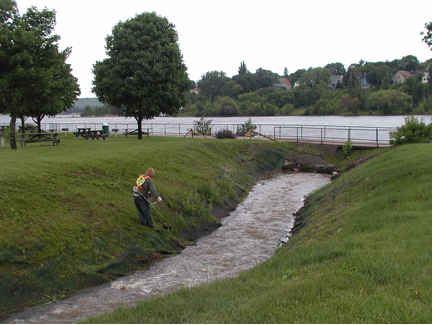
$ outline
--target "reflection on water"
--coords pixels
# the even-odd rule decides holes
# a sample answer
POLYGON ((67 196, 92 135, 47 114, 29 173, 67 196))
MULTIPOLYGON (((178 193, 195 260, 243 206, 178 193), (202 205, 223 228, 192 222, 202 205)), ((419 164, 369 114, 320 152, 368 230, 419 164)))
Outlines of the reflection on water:
POLYGON ((62 301, 40 307, 15 315, 7 320, 8 323, 74 323, 81 319, 113 310, 120 304, 133 304, 139 300, 158 295, 187 286, 192 286, 218 278, 232 277, 269 259, 275 252, 281 243, 286 241, 294 222, 293 213, 302 207, 304 196, 330 182, 329 176, 322 174, 292 173, 275 173, 273 178, 261 180, 250 192, 247 198, 226 218, 222 222, 222 226, 210 235, 199 240, 195 246, 188 247, 180 254, 157 263, 148 270, 140 271, 107 284, 86 290, 62 301))

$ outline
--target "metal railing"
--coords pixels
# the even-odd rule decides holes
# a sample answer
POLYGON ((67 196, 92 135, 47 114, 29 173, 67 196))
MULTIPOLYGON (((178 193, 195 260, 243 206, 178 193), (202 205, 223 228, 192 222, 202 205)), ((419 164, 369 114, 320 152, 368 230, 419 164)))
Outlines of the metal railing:
POLYGON ((396 128, 378 127, 343 126, 310 126, 295 125, 291 126, 282 126, 274 127, 274 139, 279 140, 285 140, 297 142, 305 142, 325 144, 332 144, 339 145, 343 144, 348 140, 357 145, 374 146, 389 146, 389 133, 396 130, 396 128))
MULTIPOLYGON (((335 144, 340 145, 349 140, 355 144, 380 147, 389 145, 389 132, 396 131, 396 128, 382 127, 340 126, 308 125, 290 125, 268 124, 256 124, 256 132, 277 140, 297 142, 305 142, 325 144, 335 144)), ((150 134, 157 135, 162 135, 183 136, 192 128, 194 129, 196 125, 192 123, 178 124, 154 123, 150 123, 142 122, 142 130, 149 130, 150 134)), ((102 129, 102 123, 42 123, 41 126, 44 131, 71 132, 76 132, 78 128, 83 128, 102 129)), ((222 130, 229 130, 236 134, 238 130, 242 130, 243 124, 209 124, 213 135, 222 130)), ((119 134, 132 131, 137 129, 137 123, 114 123, 109 125, 110 133, 114 130, 119 134)))

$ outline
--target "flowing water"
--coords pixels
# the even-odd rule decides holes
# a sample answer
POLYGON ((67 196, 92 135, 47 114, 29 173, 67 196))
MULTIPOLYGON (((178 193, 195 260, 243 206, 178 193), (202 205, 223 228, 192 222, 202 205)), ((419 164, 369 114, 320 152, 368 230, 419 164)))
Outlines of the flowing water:
POLYGON ((287 242, 294 223, 293 213, 301 208, 305 196, 330 182, 330 175, 310 173, 287 173, 281 172, 260 181, 254 186, 245 200, 227 217, 222 220, 222 226, 209 235, 200 239, 195 246, 188 247, 179 255, 165 259, 153 265, 147 270, 139 271, 106 284, 83 291, 67 299, 36 308, 14 315, 5 321, 8 323, 75 323, 81 319, 97 315, 114 310, 119 304, 132 305, 140 300, 159 295, 184 287, 193 286, 219 278, 232 277, 265 261, 273 255, 282 242, 287 242))

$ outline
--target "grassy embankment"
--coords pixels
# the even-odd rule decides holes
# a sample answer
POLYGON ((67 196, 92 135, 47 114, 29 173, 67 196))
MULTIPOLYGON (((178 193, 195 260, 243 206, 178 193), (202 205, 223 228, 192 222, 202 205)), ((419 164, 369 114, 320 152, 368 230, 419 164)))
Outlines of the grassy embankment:
MULTIPOLYGON (((63 298, 81 289, 105 282, 144 267, 168 254, 176 253, 192 242, 187 239, 193 239, 218 226, 218 218, 236 205, 254 183, 259 172, 281 167, 284 157, 289 153, 317 153, 318 149, 286 143, 257 140, 227 140, 156 137, 145 138, 141 141, 131 137, 105 140, 86 140, 70 136, 61 138, 60 146, 54 146, 50 143, 30 144, 17 150, 0 147, 0 229, 0 318, 28 307, 63 298), (166 231, 161 227, 162 221, 153 211, 156 230, 138 226, 138 218, 132 199, 132 188, 136 178, 150 166, 156 169, 155 184, 164 201, 158 205, 158 209, 172 226, 174 231, 166 231)), ((340 168, 368 152, 354 153, 352 160, 343 160, 328 154, 330 161, 340 168)))
POLYGON ((145 301, 133 308, 121 308, 115 312, 85 321, 97 323, 432 323, 432 261, 431 257, 432 233, 432 144, 414 144, 395 148, 342 175, 332 183, 311 195, 306 206, 300 216, 303 222, 288 244, 284 245, 273 258, 235 278, 217 281, 145 301))

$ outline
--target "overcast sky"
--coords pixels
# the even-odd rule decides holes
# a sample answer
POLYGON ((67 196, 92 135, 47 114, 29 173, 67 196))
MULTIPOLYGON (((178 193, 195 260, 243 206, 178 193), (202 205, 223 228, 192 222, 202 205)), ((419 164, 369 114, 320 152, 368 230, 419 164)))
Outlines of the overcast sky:
POLYGON ((341 62, 346 68, 362 59, 371 62, 399 59, 407 55, 415 55, 421 63, 432 57, 432 53, 421 40, 425 22, 432 21, 433 0, 393 1, 389 0, 339 1, 312 0, 308 1, 294 0, 255 1, 233 0, 229 1, 129 0, 113 1, 79 0, 70 1, 58 0, 16 0, 20 13, 25 13, 28 7, 35 6, 40 10, 46 7, 57 12, 57 22, 55 33, 61 36, 60 49, 72 46, 72 53, 67 62, 71 64, 74 76, 78 78, 81 90, 81 97, 97 97, 91 91, 93 76, 91 71, 94 63, 105 58, 105 37, 112 33, 113 26, 140 13, 154 11, 174 24, 179 37, 180 49, 191 80, 197 81, 208 71, 224 71, 229 78, 237 74, 240 63, 244 60, 249 72, 255 72, 259 67, 282 75, 286 66, 291 74, 299 69, 322 67, 329 63, 341 62))

